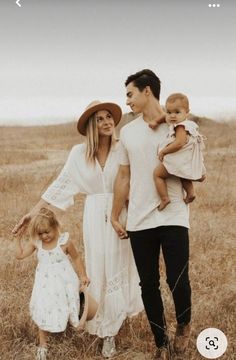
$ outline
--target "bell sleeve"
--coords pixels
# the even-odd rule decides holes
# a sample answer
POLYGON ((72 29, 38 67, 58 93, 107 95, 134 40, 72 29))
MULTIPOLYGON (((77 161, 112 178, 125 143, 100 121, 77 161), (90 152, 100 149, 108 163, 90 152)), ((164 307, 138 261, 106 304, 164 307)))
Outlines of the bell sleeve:
POLYGON ((80 146, 82 145, 75 145, 72 149, 64 166, 57 178, 53 182, 43 194, 42 199, 56 207, 60 209, 65 210, 70 206, 74 204, 74 196, 80 192, 80 172, 79 168, 80 146))

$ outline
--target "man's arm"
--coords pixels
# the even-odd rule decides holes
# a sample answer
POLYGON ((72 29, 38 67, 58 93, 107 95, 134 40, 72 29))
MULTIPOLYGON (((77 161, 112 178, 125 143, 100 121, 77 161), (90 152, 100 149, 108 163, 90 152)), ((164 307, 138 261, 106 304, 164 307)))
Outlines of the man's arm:
POLYGON ((124 238, 128 237, 127 233, 123 226, 119 223, 119 218, 121 211, 125 204, 128 198, 129 193, 130 181, 130 166, 128 165, 120 165, 115 181, 114 186, 114 195, 112 211, 111 216, 111 222, 114 229, 117 233, 120 238, 124 238))

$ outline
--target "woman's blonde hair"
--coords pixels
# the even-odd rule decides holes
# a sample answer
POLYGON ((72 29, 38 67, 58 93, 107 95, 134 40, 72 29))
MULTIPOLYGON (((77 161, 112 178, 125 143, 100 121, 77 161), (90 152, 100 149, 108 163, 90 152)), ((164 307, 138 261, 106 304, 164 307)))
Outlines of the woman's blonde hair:
POLYGON ((41 230, 43 226, 49 226, 54 229, 57 230, 59 230, 60 225, 58 221, 54 212, 46 208, 41 208, 37 214, 36 214, 32 220, 30 227, 30 234, 31 238, 35 238, 41 230))
MULTIPOLYGON (((94 113, 88 118, 86 126, 86 159, 88 163, 95 164, 96 155, 99 147, 99 139, 98 130, 97 126, 96 113, 94 113)), ((116 138, 115 133, 114 131, 111 137, 111 142, 110 146, 113 146, 117 139, 116 138)))

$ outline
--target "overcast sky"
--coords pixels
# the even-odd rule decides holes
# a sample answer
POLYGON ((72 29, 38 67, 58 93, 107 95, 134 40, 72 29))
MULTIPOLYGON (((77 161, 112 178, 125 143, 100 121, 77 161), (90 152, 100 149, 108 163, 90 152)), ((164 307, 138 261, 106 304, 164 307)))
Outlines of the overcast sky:
POLYGON ((129 111, 125 104, 125 91, 124 82, 129 74, 148 67, 158 74, 162 82, 162 90, 161 103, 172 92, 180 91, 189 95, 192 111, 196 113, 210 115, 213 111, 216 116, 226 110, 230 113, 236 113, 236 48, 235 44, 236 22, 236 5, 234 0, 225 0, 216 2, 220 7, 209 7, 209 0, 81 0, 20 0, 21 8, 16 5, 14 0, 0 0, 0 37, 1 45, 0 68, 0 122, 17 120, 23 123, 35 121, 69 119, 78 115, 89 102, 96 99, 117 101, 125 111, 129 111))

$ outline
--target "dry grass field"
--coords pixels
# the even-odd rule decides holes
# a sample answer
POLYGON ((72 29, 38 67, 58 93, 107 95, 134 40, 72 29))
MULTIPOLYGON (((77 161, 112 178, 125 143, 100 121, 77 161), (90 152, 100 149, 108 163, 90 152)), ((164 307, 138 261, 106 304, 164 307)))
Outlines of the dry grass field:
MULTIPOLYGON (((43 191, 58 173, 64 162, 72 145, 83 140, 77 133, 75 124, 42 127, 0 127, 0 252, 0 311, 1 315, 0 328, 0 360, 33 360, 37 344, 36 329, 29 316, 28 306, 34 277, 35 258, 31 257, 21 262, 14 259, 14 240, 11 234, 11 230, 16 222, 24 214, 36 203, 43 191)), ((234 186, 236 181, 236 164, 235 160, 236 150, 236 122, 228 123, 218 123, 205 119, 200 119, 201 132, 207 136, 206 153, 207 181, 203 183, 196 183, 197 200, 191 205, 191 224, 190 237, 191 243, 190 272, 192 288, 193 316, 190 346, 183 359, 190 360, 204 359, 198 353, 195 345, 197 336, 203 328, 214 327, 221 329, 227 336, 229 345, 227 351, 220 359, 225 360, 236 359, 236 347, 234 341, 236 332, 235 325, 235 250, 234 243, 236 230, 235 223, 236 193, 234 186)), ((137 318, 127 319, 117 337, 118 353, 114 359, 131 360, 151 359, 150 355, 154 349, 154 345, 145 314, 141 313, 137 318)), ((69 325, 65 333, 50 336, 50 359, 76 360, 91 359, 102 359, 100 354, 101 340, 82 332, 77 334, 69 325)), ((81 223, 84 196, 78 196, 74 207, 65 214, 59 214, 63 227, 69 230, 79 249, 83 251, 81 223)), ((173 303, 165 281, 164 265, 161 261, 162 276, 162 288, 167 316, 169 337, 173 337, 175 328, 173 303)))

